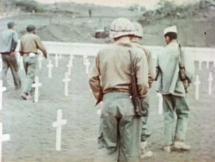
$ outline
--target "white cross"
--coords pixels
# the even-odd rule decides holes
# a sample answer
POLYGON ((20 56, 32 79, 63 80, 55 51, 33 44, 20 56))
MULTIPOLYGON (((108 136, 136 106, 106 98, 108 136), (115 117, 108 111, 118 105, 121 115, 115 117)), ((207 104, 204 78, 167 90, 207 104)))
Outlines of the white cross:
POLYGON ((42 69, 42 63, 43 59, 42 55, 39 55, 38 59, 38 63, 39 69, 42 69))
POLYGON ((83 64, 86 64, 84 63, 88 60, 88 56, 84 55, 83 58, 83 64))
POLYGON ((163 99, 161 94, 159 93, 157 93, 158 99, 158 114, 162 115, 163 113, 163 99))
POLYGON ((85 55, 84 57, 84 64, 86 68, 87 69, 85 69, 87 74, 89 74, 90 61, 89 60, 85 55))
POLYGON ((201 60, 197 61, 199 62, 198 67, 199 65, 199 70, 202 70, 202 61, 201 60))
POLYGON ((195 87, 195 99, 198 100, 199 100, 199 91, 200 85, 199 74, 198 76, 197 74, 196 79, 194 83, 195 87))
POLYGON ((65 73, 65 77, 62 81, 64 82, 64 95, 67 96, 69 95, 69 91, 68 93, 69 89, 69 84, 70 80, 69 75, 68 73, 65 73))
POLYGON ((43 85, 39 82, 39 78, 37 75, 35 78, 35 82, 32 86, 34 89, 35 87, 34 101, 36 104, 39 100, 39 87, 43 85))
POLYGON ((10 135, 8 134, 3 134, 3 125, 4 124, 0 123, 0 162, 2 162, 2 143, 10 140, 10 135))
POLYGON ((1 110, 3 106, 2 107, 3 103, 2 105, 3 99, 3 93, 6 89, 7 88, 3 87, 3 82, 4 81, 0 80, 0 110, 1 110))
POLYGON ((61 151, 61 143, 62 137, 61 139, 62 135, 62 126, 66 124, 68 122, 64 119, 62 119, 62 111, 60 108, 57 112, 57 120, 55 123, 54 121, 52 126, 55 127, 56 127, 56 149, 57 151, 61 151))
POLYGON ((53 65, 50 59, 49 62, 47 66, 48 70, 48 77, 51 78, 52 78, 52 73, 53 65))
POLYGON ((213 81, 213 77, 211 72, 209 72, 209 76, 208 80, 209 84, 208 87, 208 93, 211 97, 212 93, 212 87, 213 81))
POLYGON ((57 54, 55 54, 55 67, 58 67, 59 65, 59 55, 57 54))
POLYGON ((70 59, 68 65, 67 64, 68 72, 67 70, 69 77, 71 75, 71 71, 73 64, 73 60, 70 59))

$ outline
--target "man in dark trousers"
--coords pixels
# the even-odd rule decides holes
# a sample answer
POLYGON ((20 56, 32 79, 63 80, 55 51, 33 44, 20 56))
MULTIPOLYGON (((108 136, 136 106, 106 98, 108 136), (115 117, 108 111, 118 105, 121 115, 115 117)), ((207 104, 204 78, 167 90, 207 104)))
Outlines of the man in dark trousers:
POLYGON ((18 42, 18 36, 15 30, 15 23, 13 22, 9 22, 7 25, 8 29, 2 32, 0 39, 0 51, 2 58, 2 62, 3 66, 2 73, 3 82, 4 86, 7 86, 7 75, 8 69, 10 69, 13 77, 15 88, 16 89, 20 89, 21 87, 21 81, 18 72, 18 64, 16 58, 16 54, 15 50, 17 46, 18 42))

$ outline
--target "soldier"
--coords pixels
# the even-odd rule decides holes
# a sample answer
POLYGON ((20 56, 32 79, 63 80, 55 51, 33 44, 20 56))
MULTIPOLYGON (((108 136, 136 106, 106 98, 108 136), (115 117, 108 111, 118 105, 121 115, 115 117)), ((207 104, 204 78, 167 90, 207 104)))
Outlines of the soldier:
POLYGON ((143 98, 147 94, 148 88, 148 69, 146 56, 140 49, 132 47, 130 39, 134 32, 134 26, 128 19, 120 18, 113 21, 111 25, 110 37, 114 39, 114 43, 103 49, 99 52, 96 58, 95 66, 92 71, 89 82, 94 95, 97 100, 97 103, 103 101, 103 106, 101 114, 102 121, 101 125, 103 140, 103 144, 104 148, 100 148, 97 154, 95 161, 101 162, 110 162, 114 161, 123 162, 140 162, 140 148, 141 118, 135 117, 133 105, 129 94, 131 81, 130 74, 130 68, 131 61, 129 53, 129 49, 131 51, 133 59, 137 60, 137 80, 140 94, 143 98))
MULTIPOLYGON (((135 22, 134 24, 133 22, 135 29, 135 33, 131 40, 132 41, 134 46, 141 49, 144 53, 146 56, 148 64, 148 75, 149 87, 151 88, 153 82, 155 78, 156 69, 154 65, 155 65, 155 61, 154 63, 153 60, 151 52, 141 45, 141 41, 143 37, 143 29, 140 23, 135 22)), ((148 120, 148 114, 142 118, 143 122, 142 132, 141 137, 141 145, 142 153, 143 153, 142 157, 150 157, 153 155, 152 151, 148 150, 147 149, 147 140, 150 136, 151 134, 148 128, 147 122, 148 120)), ((144 100, 143 100, 145 108, 148 109, 149 109, 149 99, 148 94, 144 100)))
MULTIPOLYGON (((173 150, 187 151, 190 150, 190 146, 185 143, 185 138, 187 130, 188 121, 189 115, 189 107, 186 96, 185 87, 183 83, 185 81, 181 79, 180 71, 184 67, 186 74, 187 78, 192 79, 192 73, 191 69, 187 65, 181 66, 183 62, 189 62, 185 58, 185 56, 180 48, 180 46, 177 41, 177 30, 176 26, 172 26, 164 29, 164 35, 165 41, 167 45, 164 50, 162 54, 158 56, 158 90, 162 95, 163 99, 164 119, 164 125, 165 145, 163 149, 168 152, 170 152, 173 150), (176 122, 176 129, 175 126, 175 120, 176 122)), ((192 64, 188 65, 192 67, 192 64)))
POLYGON ((42 42, 41 41, 40 37, 36 35, 36 30, 35 26, 31 25, 28 25, 26 29, 27 31, 27 32, 23 37, 22 35, 20 46, 20 53, 23 57, 24 66, 26 74, 26 83, 23 92, 24 93, 20 96, 25 100, 30 100, 32 97, 32 89, 33 91, 32 85, 34 81, 37 69, 38 57, 38 50, 40 50, 43 54, 46 59, 47 57, 47 52, 42 42))
POLYGON ((16 54, 15 50, 18 42, 18 36, 15 30, 15 23, 13 22, 9 22, 7 25, 8 29, 2 33, 0 41, 0 52, 2 56, 3 68, 2 75, 3 79, 3 83, 6 87, 7 83, 7 74, 9 67, 11 70, 15 86, 15 90, 16 88, 17 90, 21 88, 21 81, 18 72, 18 64, 16 58, 16 54))

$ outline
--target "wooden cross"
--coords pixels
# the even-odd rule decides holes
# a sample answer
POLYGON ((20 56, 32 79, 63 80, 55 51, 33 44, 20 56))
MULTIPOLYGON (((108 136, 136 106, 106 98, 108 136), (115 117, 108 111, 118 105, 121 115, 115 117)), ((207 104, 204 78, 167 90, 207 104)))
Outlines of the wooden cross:
POLYGON ((56 128, 56 149, 57 151, 61 151, 61 147, 62 135, 62 126, 66 124, 67 122, 66 120, 62 119, 62 111, 60 108, 57 112, 57 120, 55 123, 54 121, 52 126, 56 128))
POLYGON ((211 97, 212 93, 212 89, 213 81, 213 77, 211 72, 209 72, 208 85, 209 83, 208 88, 208 93, 211 97))
POLYGON ((86 55, 85 57, 84 55, 84 64, 86 68, 87 69, 85 69, 87 74, 89 74, 90 61, 89 60, 86 55))
POLYGON ((55 67, 58 67, 59 65, 59 55, 57 54, 55 54, 55 67))
POLYGON ((34 89, 35 87, 34 101, 36 104, 39 100, 39 87, 43 85, 39 82, 39 78, 37 75, 35 78, 35 82, 32 86, 34 89))
POLYGON ((48 68, 48 77, 51 78, 52 78, 52 73, 53 65, 50 59, 49 62, 47 66, 48 68))
POLYGON ((197 74, 196 79, 194 83, 195 87, 195 99, 198 100, 199 100, 199 93, 200 83, 201 85, 199 78, 199 74, 198 76, 197 74))
POLYGON ((62 80, 64 83, 64 95, 67 96, 69 95, 69 84, 70 80, 69 75, 68 73, 65 73, 65 76, 63 80, 62 80))
POLYGON ((67 64, 68 71, 67 72, 69 76, 71 75, 71 71, 73 64, 73 60, 70 59, 68 65, 67 64))

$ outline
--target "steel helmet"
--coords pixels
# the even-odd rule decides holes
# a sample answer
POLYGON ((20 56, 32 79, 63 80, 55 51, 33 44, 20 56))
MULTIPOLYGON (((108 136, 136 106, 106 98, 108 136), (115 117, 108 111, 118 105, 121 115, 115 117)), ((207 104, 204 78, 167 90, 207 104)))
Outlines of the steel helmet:
POLYGON ((135 22, 133 23, 135 30, 135 34, 133 35, 141 38, 143 37, 143 28, 141 24, 137 22, 135 22))
POLYGON ((112 23, 110 27, 110 38, 118 38, 123 36, 134 35, 134 26, 131 21, 125 18, 118 18, 116 19, 112 22, 112 23))

